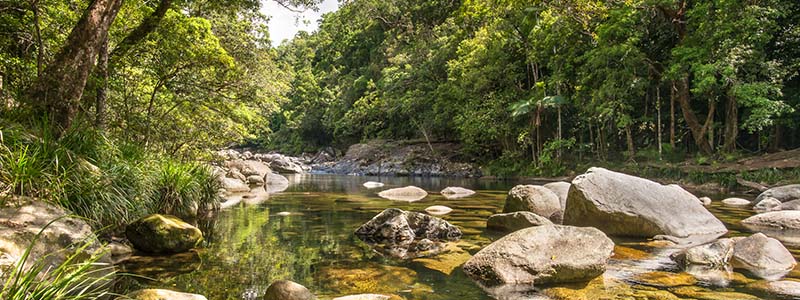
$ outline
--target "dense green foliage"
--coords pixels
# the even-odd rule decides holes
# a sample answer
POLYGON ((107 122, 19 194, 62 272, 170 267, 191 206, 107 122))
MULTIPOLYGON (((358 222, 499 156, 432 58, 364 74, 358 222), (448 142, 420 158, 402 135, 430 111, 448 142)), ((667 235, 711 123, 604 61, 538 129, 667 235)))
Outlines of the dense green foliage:
MULTIPOLYGON (((587 159, 641 159, 637 151, 654 154, 651 158, 684 158, 686 153, 720 153, 755 152, 800 146, 798 54, 800 5, 795 1, 778 0, 762 1, 710 0, 698 1, 652 0, 622 1, 540 1, 358 0, 345 2, 339 11, 325 16, 317 33, 300 35, 278 49, 280 61, 292 68, 291 88, 279 111, 272 114, 270 144, 294 152, 312 151, 327 145, 341 147, 372 138, 454 140, 462 142, 473 156, 494 164, 532 162, 534 167, 560 173, 564 154, 587 159)), ((530 169, 526 164, 511 169, 530 169)))

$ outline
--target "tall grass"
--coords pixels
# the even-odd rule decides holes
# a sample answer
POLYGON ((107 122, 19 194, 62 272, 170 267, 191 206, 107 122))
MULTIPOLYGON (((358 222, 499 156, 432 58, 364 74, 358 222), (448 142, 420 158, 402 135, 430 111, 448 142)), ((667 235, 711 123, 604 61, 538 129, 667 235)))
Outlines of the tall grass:
POLYGON ((178 214, 195 211, 194 207, 213 208, 217 205, 217 184, 209 168, 194 162, 182 162, 174 159, 162 157, 157 153, 148 153, 135 145, 118 144, 93 130, 70 130, 60 139, 53 138, 43 126, 23 126, 0 119, 0 194, 0 205, 5 205, 9 196, 25 196, 37 198, 62 206, 78 215, 89 219, 96 228, 111 226, 118 228, 141 216, 152 213, 178 214))
POLYGON ((108 288, 115 274, 114 267, 108 264, 101 263, 100 259, 107 254, 102 251, 95 251, 86 258, 87 248, 96 241, 87 241, 77 248, 60 264, 51 269, 47 268, 46 257, 42 257, 35 261, 29 266, 25 266, 35 244, 45 229, 57 219, 47 224, 33 239, 20 259, 8 270, 1 270, 0 277, 3 284, 0 290, 0 299, 7 300, 39 299, 56 300, 72 300, 97 299, 109 295, 108 288))

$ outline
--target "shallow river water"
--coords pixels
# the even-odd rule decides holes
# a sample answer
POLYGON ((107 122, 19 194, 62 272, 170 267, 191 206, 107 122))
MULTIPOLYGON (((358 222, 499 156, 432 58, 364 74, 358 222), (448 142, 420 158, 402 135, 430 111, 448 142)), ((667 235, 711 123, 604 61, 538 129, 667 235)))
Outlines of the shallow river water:
MULTIPOLYGON (((466 276, 460 267, 470 256, 501 236, 485 229, 486 219, 492 214, 501 212, 507 191, 520 182, 467 179, 339 176, 335 175, 299 175, 289 178, 292 183, 286 191, 272 195, 261 203, 242 203, 221 211, 212 219, 198 223, 207 238, 202 248, 190 253, 166 257, 137 256, 124 264, 124 271, 149 278, 129 279, 124 288, 150 287, 171 289, 205 295, 209 299, 259 299, 271 281, 289 279, 304 285, 322 299, 354 294, 371 293, 394 295, 402 299, 493 299, 490 295, 466 276), (450 251, 435 257, 406 261, 382 257, 353 235, 355 229, 386 208, 393 207, 420 212, 431 205, 443 205, 453 208, 452 212, 442 217, 460 228, 464 234, 463 239, 450 245, 450 251), (429 191, 430 195, 421 201, 409 203, 380 199, 376 193, 382 189, 367 190, 361 184, 369 180, 387 183, 386 188, 415 185, 429 191), (466 198, 447 200, 437 192, 448 186, 460 186, 477 190, 477 194, 466 198)), ((674 250, 652 241, 613 238, 616 244, 615 253, 604 275, 586 284, 539 287, 521 299, 779 299, 764 292, 757 277, 736 272, 724 275, 680 272, 667 256, 674 250)), ((755 213, 747 209, 720 206, 721 195, 711 195, 715 201, 710 210, 724 222, 734 236, 746 234, 737 222, 755 213)), ((800 268, 796 268, 785 280, 800 281, 800 268)), ((790 248, 796 258, 800 258, 800 249, 790 248)))

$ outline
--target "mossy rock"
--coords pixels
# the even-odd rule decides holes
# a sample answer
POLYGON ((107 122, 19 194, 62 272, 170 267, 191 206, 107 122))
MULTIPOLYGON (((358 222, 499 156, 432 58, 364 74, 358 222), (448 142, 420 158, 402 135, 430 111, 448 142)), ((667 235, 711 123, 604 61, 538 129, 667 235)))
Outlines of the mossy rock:
POLYGON ((732 299, 743 300, 760 300, 760 298, 752 295, 736 292, 714 291, 709 290, 705 288, 696 286, 689 286, 685 287, 680 287, 669 290, 674 294, 680 297, 702 300, 728 300, 732 299))
POLYGON ((402 267, 374 264, 370 263, 359 268, 342 268, 334 267, 324 268, 318 272, 318 280, 338 294, 354 294, 369 293, 392 294, 409 289, 416 281, 416 271, 402 267))
POLYGON ((646 273, 640 274, 633 279, 642 284, 659 287, 667 287, 690 286, 695 285, 697 281, 694 276, 686 273, 676 273, 660 271, 654 271, 646 273))
POLYGON ((203 239, 202 232, 197 228, 187 223, 176 217, 167 215, 154 214, 142 218, 129 224, 126 229, 126 235, 136 249, 150 253, 176 253, 185 252, 197 246, 203 239))

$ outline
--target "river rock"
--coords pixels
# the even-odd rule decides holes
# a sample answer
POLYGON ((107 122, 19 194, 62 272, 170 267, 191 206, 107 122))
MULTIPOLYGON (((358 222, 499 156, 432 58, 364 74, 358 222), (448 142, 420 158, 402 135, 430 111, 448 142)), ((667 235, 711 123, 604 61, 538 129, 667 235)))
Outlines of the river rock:
POLYGON ((432 215, 444 215, 450 213, 452 210, 452 208, 446 206, 436 205, 435 206, 431 206, 426 208, 425 211, 432 215))
POLYGON ((257 175, 252 175, 248 177, 247 178, 247 183, 251 185, 263 185, 264 183, 265 178, 257 175))
POLYGON ((759 293, 768 294, 789 298, 800 299, 800 282, 787 280, 780 281, 762 281, 751 283, 746 286, 747 289, 755 291, 759 293))
POLYGON ((732 198, 728 198, 721 201, 724 205, 731 206, 747 206, 751 204, 751 201, 745 199, 734 197, 730 197, 732 198))
POLYGON ((734 240, 726 238, 707 244, 693 247, 683 250, 672 255, 670 257, 680 265, 685 268, 691 265, 700 265, 714 267, 721 267, 727 265, 733 254, 734 250, 734 240))
POLYGON ((794 200, 800 199, 800 184, 791 184, 793 185, 788 185, 771 188, 763 192, 755 199, 754 203, 757 203, 764 199, 768 197, 774 198, 782 202, 786 202, 794 200))
MULTIPOLYGON (((12 266, 22 259, 34 236, 42 232, 37 241, 32 247, 25 263, 26 266, 32 266, 35 262, 40 261, 44 269, 54 269, 72 255, 74 250, 88 243, 88 247, 82 251, 88 254, 109 250, 98 241, 91 227, 82 219, 71 217, 67 217, 70 213, 59 207, 51 205, 41 201, 28 201, 19 207, 0 207, 0 276, 6 267, 12 266)), ((111 254, 105 254, 99 259, 98 263, 112 263, 111 254)), ((81 261, 73 261, 77 263, 81 261)))
POLYGON ((734 245, 733 262, 734 267, 747 270, 756 275, 765 279, 772 280, 778 279, 792 270, 797 263, 791 253, 776 239, 770 238, 761 233, 757 233, 746 238, 737 240, 734 245))
POLYGON ((468 189, 460 187, 447 187, 440 192, 444 197, 450 199, 454 199, 466 197, 470 196, 476 193, 475 191, 468 189))
POLYGON ((575 178, 572 183, 567 202, 564 223, 569 225, 595 227, 610 235, 642 237, 652 237, 658 235, 664 235, 682 239, 711 240, 727 232, 725 226, 705 208, 695 196, 676 185, 664 185, 645 179, 600 168, 591 168, 588 172, 575 178))
POLYGON ((608 259, 612 256, 614 244, 604 233, 594 228, 557 225, 546 225, 521 229, 498 240, 476 253, 463 267, 466 274, 473 279, 487 286, 494 286, 502 284, 536 284, 578 282, 587 281, 604 273, 608 259))
POLYGON ((220 183, 222 188, 229 192, 246 192, 250 190, 250 187, 244 182, 238 179, 230 178, 226 177, 221 179, 220 183))
POLYGON ((129 293, 126 298, 116 298, 119 300, 123 299, 146 300, 206 300, 208 299, 204 296, 196 294, 178 292, 169 290, 161 289, 142 289, 129 293))
POLYGON ((294 282, 286 280, 281 280, 273 282, 268 288, 262 300, 312 300, 316 298, 306 287, 294 282))
POLYGON ((407 187, 397 188, 382 191, 377 195, 381 197, 392 200, 412 202, 420 200, 427 196, 427 192, 419 187, 413 186, 405 186, 407 187))
POLYGON ((262 156, 264 160, 269 161, 269 167, 273 169, 279 173, 296 174, 301 174, 305 173, 304 164, 299 161, 299 159, 294 158, 279 154, 267 154, 262 156))
POLYGON ((800 210, 800 199, 796 199, 798 200, 794 200, 782 203, 779 207, 780 210, 800 210))
POLYGON ((257 175, 263 178, 268 174, 271 173, 271 169, 265 164, 259 161, 253 160, 234 160, 225 162, 225 166, 230 170, 234 170, 237 171, 246 177, 257 175))
POLYGON ((266 178, 265 191, 270 194, 281 192, 285 191, 289 186, 290 182, 286 177, 279 174, 273 173, 269 173, 266 178))
POLYGON ((370 189, 382 187, 384 186, 384 183, 371 181, 368 181, 362 184, 366 188, 370 189))
POLYGON ((771 211, 780 210, 780 206, 783 204, 775 198, 767 197, 762 200, 755 205, 754 209, 758 211, 771 211))
POLYGON ((154 214, 142 218, 129 224, 126 229, 126 235, 135 248, 145 252, 154 253, 174 253, 185 252, 195 247, 202 241, 203 237, 202 232, 197 228, 173 216, 154 214))
POLYGON ((528 211, 555 221, 556 223, 560 223, 560 216, 563 214, 558 196, 551 190, 541 186, 531 185, 517 185, 509 191, 502 213, 508 213, 520 211, 528 211))
POLYGON ((699 198, 698 198, 704 206, 708 206, 712 204, 712 199, 709 197, 701 197, 699 198))
POLYGON ((546 225, 552 225, 553 223, 548 219, 531 212, 523 211, 510 213, 498 214, 490 216, 487 221, 487 228, 489 229, 506 232, 511 232, 530 227, 546 225))
POLYGON ((560 181, 558 182, 550 182, 542 186, 549 189, 555 193, 558 197, 560 201, 562 209, 566 207, 566 203, 570 187, 571 187, 571 183, 567 182, 560 181))
MULTIPOLYGON (((341 297, 333 298, 333 300, 388 300, 393 299, 392 296, 379 294, 359 294, 357 295, 350 295, 341 297)), ((400 299, 398 296, 396 299, 400 299)))
POLYGON ((240 173, 238 169, 232 169, 227 172, 226 177, 235 179, 239 180, 243 182, 247 182, 247 176, 246 176, 241 173, 240 173))
POLYGON ((416 212, 410 212, 395 208, 389 208, 377 215, 372 219, 358 228, 355 232, 356 236, 362 240, 369 243, 386 244, 409 244, 416 239, 428 239, 433 241, 452 240, 459 240, 462 234, 459 228, 439 218, 416 212))
POLYGON ((776 211, 763 213, 752 216, 741 221, 741 224, 751 230, 756 231, 763 229, 782 230, 800 230, 800 211, 786 210, 788 211, 776 211))

